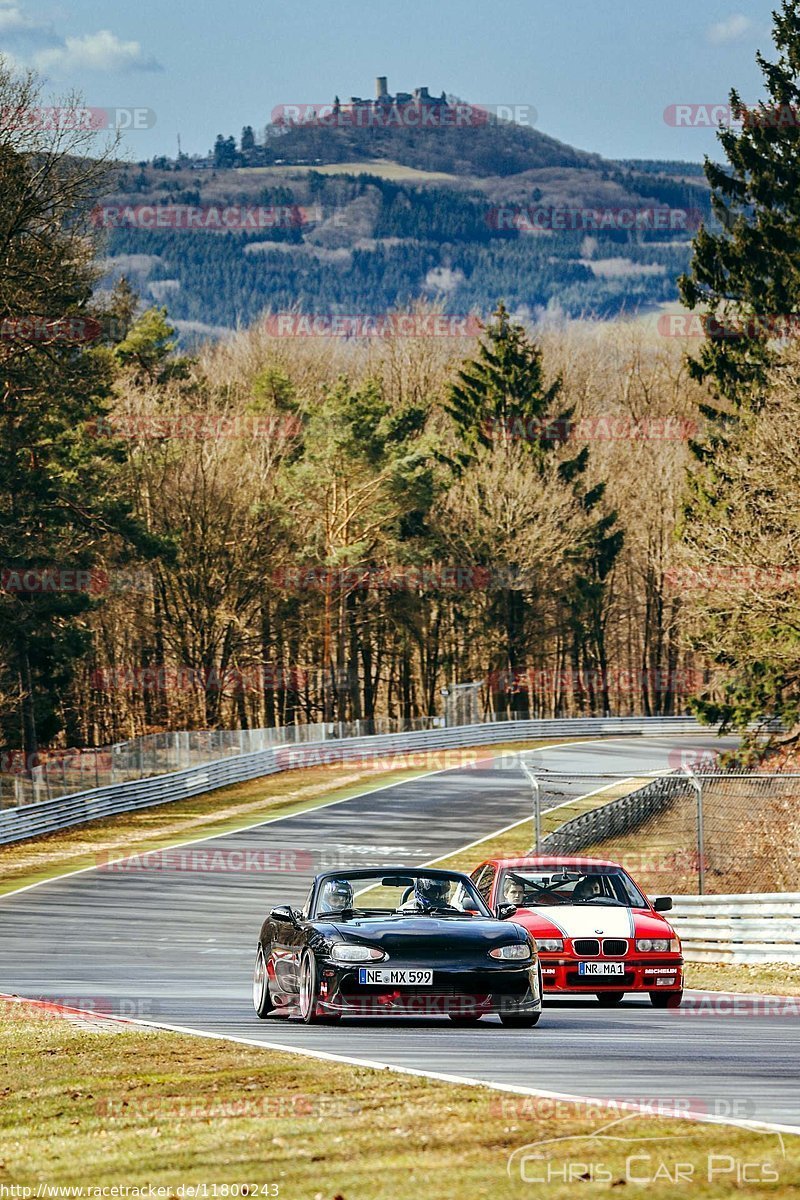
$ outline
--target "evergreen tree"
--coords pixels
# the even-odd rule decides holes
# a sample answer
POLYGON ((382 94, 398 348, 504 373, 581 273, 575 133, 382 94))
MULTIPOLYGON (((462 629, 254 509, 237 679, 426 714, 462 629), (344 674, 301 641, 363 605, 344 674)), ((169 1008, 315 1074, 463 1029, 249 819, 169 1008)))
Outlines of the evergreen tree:
MULTIPOLYGON (((800 2, 785 0, 774 14, 774 41, 779 54, 773 63, 760 53, 756 57, 764 76, 767 99, 749 108, 734 88, 729 95, 732 114, 743 122, 741 129, 723 128, 717 136, 728 161, 726 167, 706 159, 705 172, 712 191, 712 209, 722 227, 717 233, 703 226, 695 239, 690 273, 679 280, 682 297, 691 309, 700 308, 707 316, 707 337, 698 360, 690 363, 694 378, 709 380, 718 396, 737 406, 743 403, 757 405, 770 359, 769 334, 771 323, 785 321, 800 308, 800 39, 800 2)), ((710 406, 706 414, 716 418, 719 412, 710 406)))

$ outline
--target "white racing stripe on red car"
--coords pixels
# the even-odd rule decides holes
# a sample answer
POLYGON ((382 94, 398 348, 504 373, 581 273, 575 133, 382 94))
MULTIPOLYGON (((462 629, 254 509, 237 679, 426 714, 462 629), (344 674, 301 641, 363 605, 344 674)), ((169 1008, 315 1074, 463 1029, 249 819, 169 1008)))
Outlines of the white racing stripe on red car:
POLYGON ((627 908, 591 904, 587 905, 574 905, 561 904, 539 906, 528 909, 521 909, 520 912, 528 911, 556 926, 564 936, 571 938, 590 938, 600 936, 628 939, 633 936, 632 925, 632 915, 627 908))

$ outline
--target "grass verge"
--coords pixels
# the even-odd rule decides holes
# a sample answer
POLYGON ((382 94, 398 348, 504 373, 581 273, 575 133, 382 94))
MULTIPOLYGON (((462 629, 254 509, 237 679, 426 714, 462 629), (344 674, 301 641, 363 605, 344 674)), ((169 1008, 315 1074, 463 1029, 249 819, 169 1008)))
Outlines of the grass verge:
MULTIPOLYGON (((493 746, 400 754, 370 761, 369 765, 348 764, 303 768, 261 778, 180 801, 96 821, 19 843, 0 845, 0 895, 24 886, 95 865, 102 859, 156 849, 235 831, 278 816, 288 816, 333 801, 349 798, 377 788, 414 779, 429 771, 470 766, 505 753, 544 748, 552 743, 544 740, 493 746)), ((569 744, 570 738, 557 743, 569 744)))
MULTIPOLYGON (((462 871, 470 871, 483 859, 528 855, 533 841, 533 821, 529 818, 478 842, 472 847, 447 856, 437 862, 441 867, 462 871)), ((543 837, 552 832, 568 821, 622 797, 642 786, 650 780, 644 779, 633 779, 614 783, 541 813, 541 828, 543 837)))
MULTIPOLYGON (((748 1180, 772 1180, 746 1193, 789 1199, 800 1172, 800 1138, 658 1117, 634 1117, 597 1136, 620 1112, 502 1093, 164 1032, 131 1030, 98 1033, 62 1018, 33 1017, 30 1006, 0 1002, 0 1060, 2 1067, 0 1122, 0 1183, 34 1188, 40 1183, 58 1186, 163 1188, 162 1197, 179 1195, 180 1186, 207 1184, 207 1196, 276 1195, 282 1200, 459 1200, 466 1196, 499 1199, 545 1195, 552 1200, 571 1200, 580 1183, 594 1181, 600 1191, 649 1178, 648 1195, 668 1199, 684 1186, 702 1200, 739 1194, 738 1178, 748 1163, 748 1180), (530 1146, 524 1183, 518 1158, 508 1173, 509 1155, 530 1146), (530 1181, 546 1176, 553 1181, 535 1188, 530 1181)), ((520 1052, 528 1052, 542 1032, 519 1034, 520 1052)), ((486 1027, 474 1036, 491 1037, 495 1031, 486 1027)))

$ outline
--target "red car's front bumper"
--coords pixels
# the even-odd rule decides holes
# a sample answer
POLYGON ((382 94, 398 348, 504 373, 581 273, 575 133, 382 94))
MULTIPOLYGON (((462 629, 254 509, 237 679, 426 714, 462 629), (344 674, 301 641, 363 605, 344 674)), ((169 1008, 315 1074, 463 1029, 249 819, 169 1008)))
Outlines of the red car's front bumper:
POLYGON ((564 993, 635 992, 678 991, 683 989, 683 959, 681 955, 668 954, 632 957, 613 961, 623 961, 625 974, 612 976, 600 975, 579 975, 580 962, 610 961, 569 956, 562 953, 550 954, 540 951, 544 993, 564 993))

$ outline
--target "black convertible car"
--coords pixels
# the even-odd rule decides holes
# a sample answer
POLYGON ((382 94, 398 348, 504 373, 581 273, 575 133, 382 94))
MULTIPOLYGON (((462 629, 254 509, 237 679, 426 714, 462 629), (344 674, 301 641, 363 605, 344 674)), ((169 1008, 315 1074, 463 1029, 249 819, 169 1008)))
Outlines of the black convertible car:
POLYGON ((301 912, 285 906, 273 909, 263 925, 257 950, 253 989, 254 1005, 258 1017, 299 1015, 306 1023, 337 1020, 343 1016, 446 1015, 458 1023, 470 1024, 493 1012, 508 1026, 534 1026, 540 1018, 542 985, 535 940, 525 929, 509 920, 517 909, 506 903, 491 911, 467 875, 440 870, 400 867, 325 873, 316 877, 301 912))

